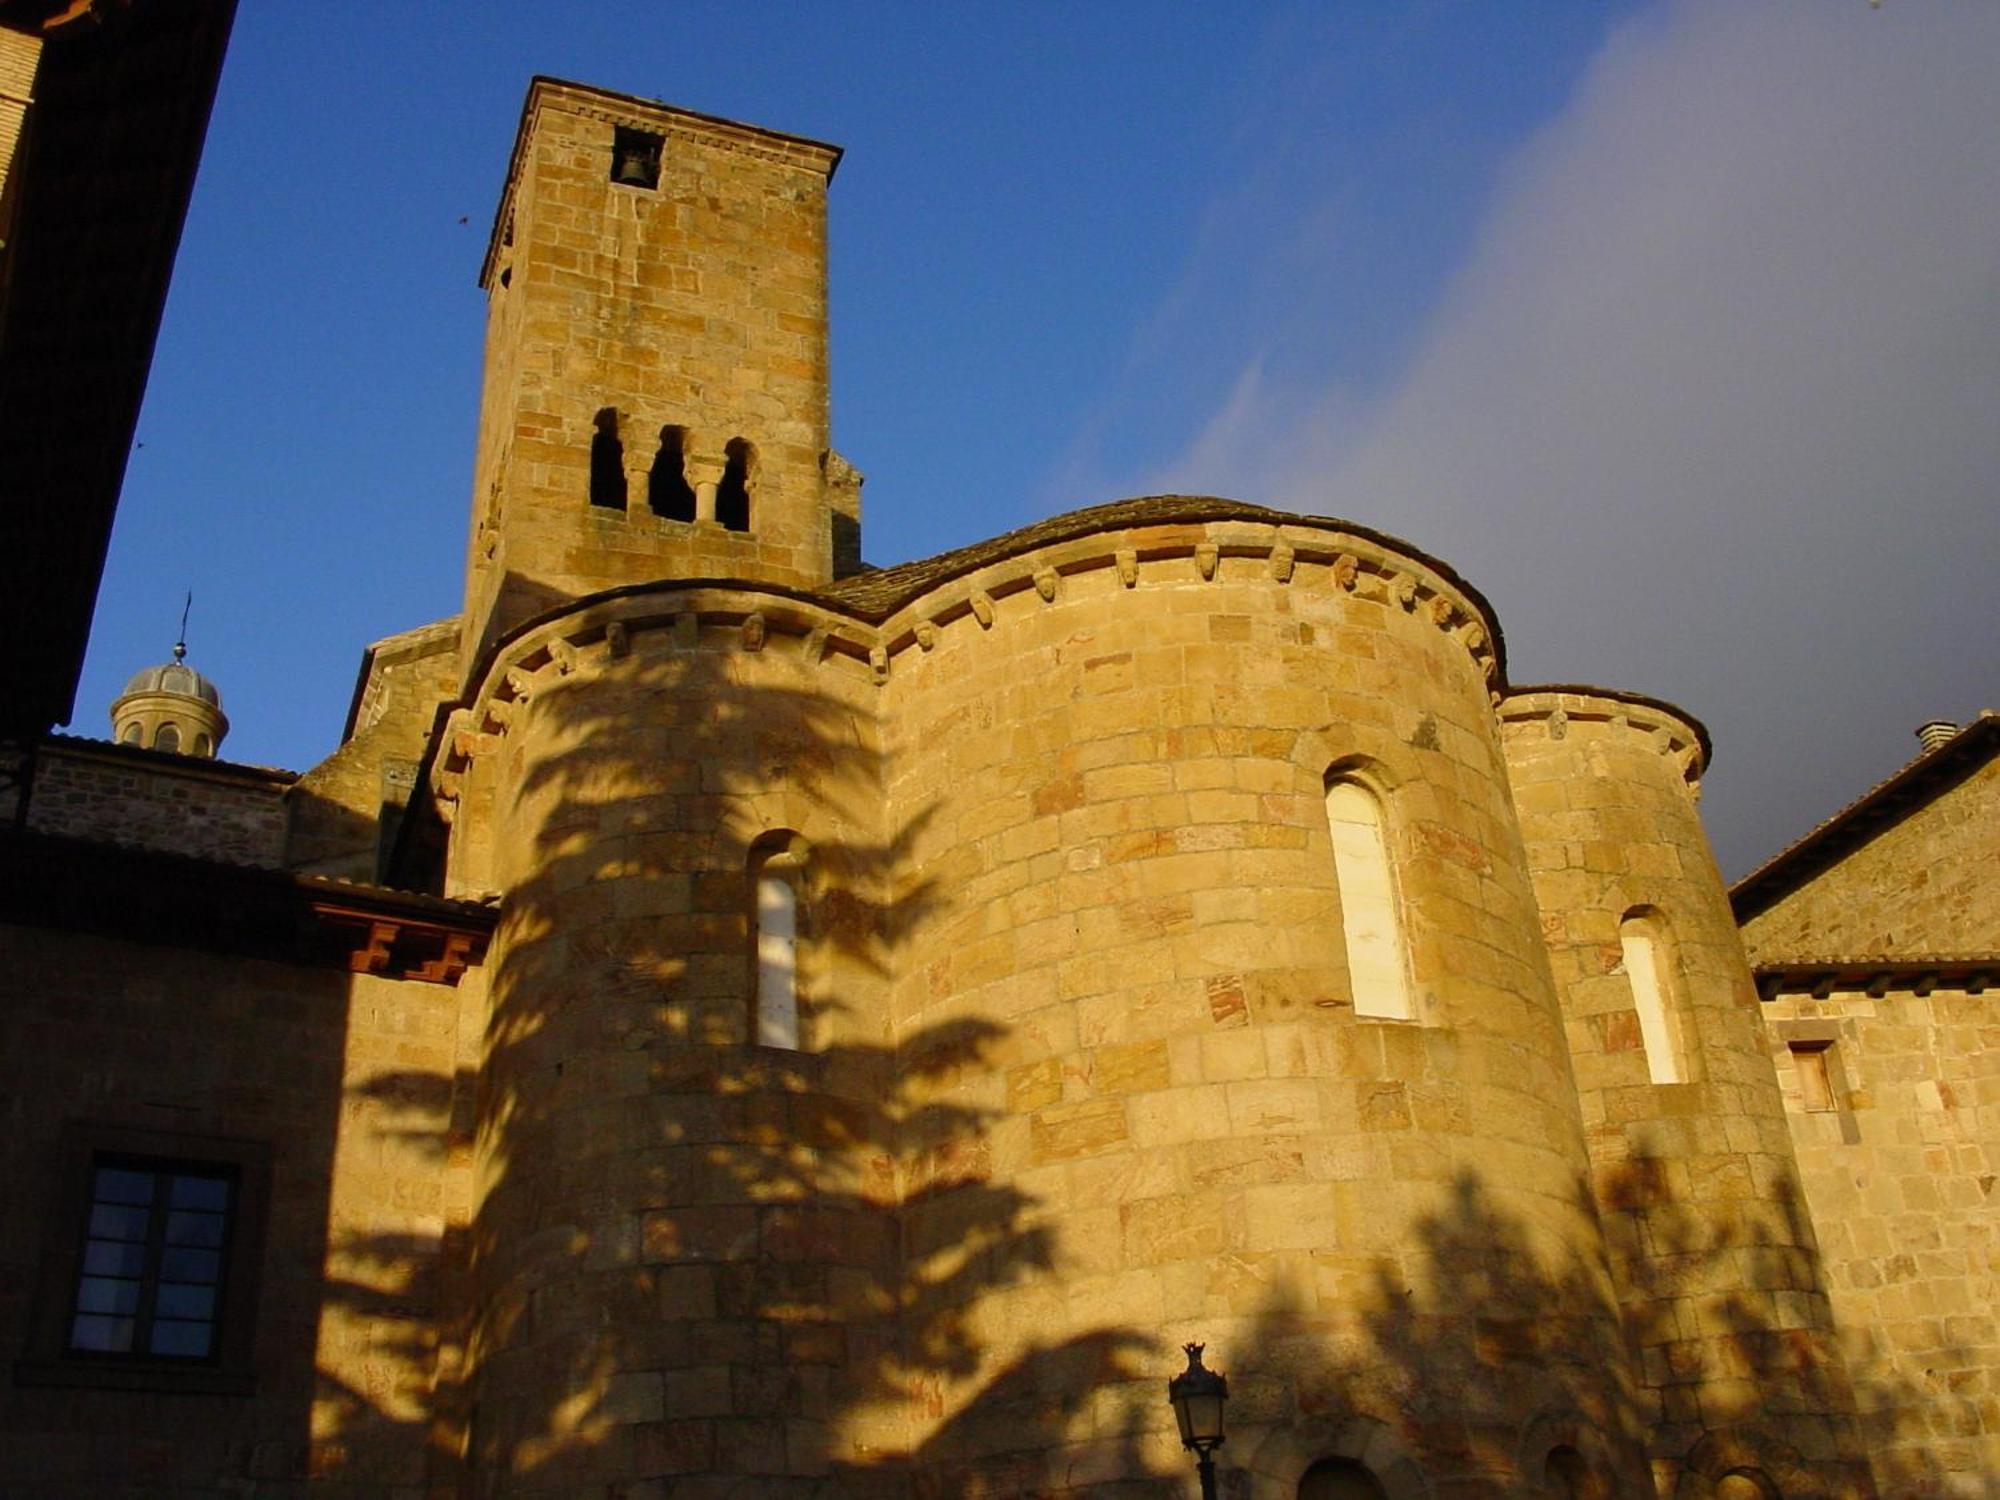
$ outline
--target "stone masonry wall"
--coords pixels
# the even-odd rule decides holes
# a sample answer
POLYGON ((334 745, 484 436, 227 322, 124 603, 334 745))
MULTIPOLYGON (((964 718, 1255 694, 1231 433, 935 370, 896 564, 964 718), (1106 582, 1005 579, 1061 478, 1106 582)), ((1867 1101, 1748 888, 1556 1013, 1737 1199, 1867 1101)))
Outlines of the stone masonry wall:
POLYGON ((1734 1468, 1758 1471, 1780 1492, 1861 1498, 1872 1494, 1780 1100, 1766 1057, 1752 981, 1735 936, 1733 917, 1693 802, 1701 755, 1692 726, 1661 706, 1578 690, 1523 690, 1501 705, 1512 783, 1565 1019, 1590 1155, 1591 1184, 1611 1247, 1628 1337, 1641 1361, 1655 1476, 1662 1496, 1708 1496, 1734 1468), (1651 924, 1679 1060, 1675 1081, 1653 1082, 1620 927, 1635 912, 1651 924))
POLYGON ((40 751, 29 811, 29 826, 38 831, 139 846, 271 869, 284 864, 287 791, 293 776, 249 767, 220 766, 193 758, 141 752, 87 742, 45 741, 40 751))
POLYGON ((2000 757, 1994 757, 1963 782, 1901 818, 1834 865, 1743 925, 1743 936, 1753 963, 1829 957, 1991 953, 2000 945, 2000 880, 1995 880, 1996 851, 2000 851, 2000 757))
POLYGON ((362 693, 352 734, 329 756, 299 778, 288 799, 287 868, 371 883, 381 878, 383 861, 410 797, 439 706, 457 695, 458 621, 454 618, 376 643, 370 650, 370 673, 362 693))
POLYGON ((1185 1465, 1158 1389, 1182 1338, 1210 1341, 1210 1362, 1231 1374, 1230 1492, 1292 1497, 1309 1462, 1334 1455, 1364 1460, 1393 1495, 1489 1495, 1540 1483, 1554 1430, 1569 1434, 1608 1493, 1645 1483, 1601 1240, 1576 1186, 1586 1167, 1568 1067, 1488 704, 1480 611, 1416 561, 1313 528, 1212 523, 1089 536, 942 585, 884 624, 890 825, 909 846, 891 993, 899 1056, 919 1087, 903 1229, 917 1348, 950 1331, 964 1355, 916 1371, 917 1459, 942 1494, 1181 1494, 1185 1465), (1362 777, 1384 805, 1417 1019, 1395 1023, 1356 1015, 1324 797, 1329 772, 1362 777), (978 1056, 924 1072, 914 1062, 966 1031, 985 1037, 978 1056))
POLYGON ((0 1493, 122 1497, 230 1493, 361 1495, 417 1494, 440 1478, 427 1402, 455 1372, 439 1355, 447 1223, 463 1216, 465 1167, 450 1152, 459 1004, 477 1004, 477 974, 456 989, 12 927, 0 931, 0 1109, 0 1165, 16 1210, 0 1218, 0 1349, 40 1356, 28 1332, 49 1299, 66 1305, 72 1288, 42 1280, 54 1246, 80 1230, 56 1212, 66 1127, 113 1127, 160 1139, 247 1142, 269 1150, 270 1192, 262 1263, 234 1268, 255 1278, 254 1386, 249 1396, 177 1393, 170 1373, 156 1389, 111 1389, 75 1377, 60 1386, 33 1382, 24 1371, 0 1388, 0 1493))
POLYGON ((36 36, 0 26, 0 241, 13 239, 13 211, 20 195, 18 169, 25 123, 31 106, 42 41, 36 36))
POLYGON ((832 578, 831 527, 821 466, 828 444, 824 186, 837 153, 828 148, 635 100, 543 81, 535 86, 485 283, 488 293, 487 390, 474 492, 474 531, 466 615, 467 656, 520 620, 590 591, 667 576, 755 578, 809 587, 832 578), (647 479, 667 425, 686 429, 686 479, 699 495, 697 520, 665 520, 648 509, 647 479), (741 438, 754 447, 749 531, 727 530, 713 518, 728 442, 741 438), (644 188, 610 180, 620 127, 662 138, 658 186, 644 188), (593 441, 614 422, 627 494, 623 510, 590 504, 593 441))
POLYGON ((469 757, 457 802, 453 881, 505 894, 491 958, 494 1010, 484 1043, 477 1221, 477 1493, 575 1495, 587 1487, 674 1476, 691 1486, 749 1475, 760 1495, 824 1494, 830 1472, 869 1472, 858 1493, 892 1495, 895 1476, 872 1472, 899 1448, 910 1414, 897 1395, 895 1167, 901 1106, 880 995, 886 956, 877 937, 891 843, 884 833, 874 687, 865 664, 827 649, 823 618, 766 620, 756 609, 786 601, 688 589, 594 610, 521 642, 497 670, 455 741, 469 757), (761 850, 793 850, 799 860, 803 1051, 753 1046, 752 868, 761 850), (460 838, 469 820, 490 822, 490 840, 460 838))
POLYGON ((1763 1007, 1805 1189, 1879 1487, 1885 1497, 1987 1497, 2000 1470, 2000 1128, 2000 996, 1940 988, 1929 993, 1778 995, 1763 1007), (1823 1095, 1801 1068, 1821 1069, 1831 1091, 1823 1095))
POLYGON ((590 604, 514 641, 449 727, 435 787, 453 826, 451 886, 504 892, 484 1060, 475 1241, 476 1493, 575 1493, 580 1485, 753 1476, 761 1494, 968 1495, 1179 1492, 1184 1470, 1156 1390, 1178 1334, 1211 1336, 1238 1379, 1230 1466, 1258 1500, 1290 1494, 1317 1457, 1364 1460, 1394 1495, 1472 1496, 1538 1479, 1556 1447, 1574 1447, 1611 1493, 1645 1483, 1632 1392, 1595 1215, 1577 1190, 1587 1159, 1487 693, 1493 664, 1482 608, 1420 560, 1329 530, 1217 521, 1085 535, 945 581, 876 628, 782 595, 682 585, 590 604), (1376 787, 1387 815, 1418 1017, 1399 1024, 1356 1017, 1324 797, 1334 771, 1376 787), (751 1047, 750 873, 773 837, 802 857, 804 1048, 751 1047))

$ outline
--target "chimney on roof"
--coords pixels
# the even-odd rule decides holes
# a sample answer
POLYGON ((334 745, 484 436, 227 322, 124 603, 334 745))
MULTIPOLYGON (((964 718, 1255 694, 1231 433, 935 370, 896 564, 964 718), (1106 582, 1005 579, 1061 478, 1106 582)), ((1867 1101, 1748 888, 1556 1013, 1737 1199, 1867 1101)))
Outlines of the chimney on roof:
POLYGON ((1958 734, 1960 726, 1953 721, 1939 719, 1928 721, 1917 728, 1916 733, 1921 743, 1923 753, 1928 753, 1938 748, 1958 734))

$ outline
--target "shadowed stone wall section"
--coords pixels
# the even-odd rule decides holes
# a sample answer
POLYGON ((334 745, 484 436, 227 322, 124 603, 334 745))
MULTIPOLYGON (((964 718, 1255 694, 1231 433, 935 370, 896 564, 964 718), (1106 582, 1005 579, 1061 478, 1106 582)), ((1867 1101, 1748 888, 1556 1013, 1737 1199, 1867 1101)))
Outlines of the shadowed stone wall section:
POLYGON ((451 1228, 464 1222, 469 1174, 451 1152, 460 1006, 479 1006, 477 970, 455 988, 18 927, 0 929, 0 1095, 9 1105, 0 1156, 14 1211, 0 1217, 0 1346, 10 1364, 25 1351, 60 1361, 61 1348, 35 1349, 30 1320, 68 1305, 74 1287, 45 1282, 54 1251, 81 1227, 58 1212, 73 1186, 60 1180, 65 1130, 79 1126, 129 1132, 131 1140, 240 1142, 268 1153, 269 1193, 264 1222, 236 1229, 262 1238, 263 1253, 231 1268, 252 1281, 255 1334, 246 1385, 232 1395, 178 1391, 174 1373, 134 1390, 69 1369, 60 1384, 23 1362, 0 1388, 0 1492, 137 1497, 197 1493, 421 1493, 449 1477, 435 1440, 450 1442, 448 1390, 456 1374, 448 1297, 451 1228))
POLYGON ((367 653, 347 735, 335 752, 299 778, 288 801, 287 866, 298 871, 370 882, 382 880, 387 852, 393 848, 440 705, 456 697, 459 624, 457 617, 374 643, 367 653))
POLYGON ((531 636, 516 644, 505 699, 477 710, 456 818, 491 818, 491 842, 454 841, 453 881, 505 894, 490 962, 495 999, 483 1046, 476 1227, 478 1426, 473 1450, 483 1492, 564 1495, 646 1474, 758 1476, 766 1494, 806 1493, 833 1468, 906 1446, 908 1409, 888 1391, 897 1350, 896 1081, 881 997, 880 889, 893 840, 883 820, 875 689, 862 662, 821 659, 825 633, 703 624, 703 610, 744 620, 761 600, 693 590, 632 618, 564 623, 584 644, 531 636), (799 1051, 754 1044, 754 870, 776 834, 797 861, 799 1051))
POLYGON ((284 867, 288 792, 296 779, 295 774, 82 740, 51 739, 42 743, 27 824, 36 831, 160 850, 262 868, 284 867))

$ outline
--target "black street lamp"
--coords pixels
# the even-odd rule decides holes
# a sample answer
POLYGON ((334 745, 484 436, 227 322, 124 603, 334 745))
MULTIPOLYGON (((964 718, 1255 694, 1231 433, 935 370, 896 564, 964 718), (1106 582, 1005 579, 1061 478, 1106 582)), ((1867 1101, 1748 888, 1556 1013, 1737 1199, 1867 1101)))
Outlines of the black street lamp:
POLYGON ((1189 1362, 1185 1370, 1168 1381, 1168 1395, 1175 1412, 1183 1445, 1196 1454, 1203 1500, 1217 1500, 1212 1452, 1224 1443, 1224 1404, 1227 1398, 1227 1379, 1202 1365, 1203 1344, 1191 1343, 1183 1346, 1189 1362))

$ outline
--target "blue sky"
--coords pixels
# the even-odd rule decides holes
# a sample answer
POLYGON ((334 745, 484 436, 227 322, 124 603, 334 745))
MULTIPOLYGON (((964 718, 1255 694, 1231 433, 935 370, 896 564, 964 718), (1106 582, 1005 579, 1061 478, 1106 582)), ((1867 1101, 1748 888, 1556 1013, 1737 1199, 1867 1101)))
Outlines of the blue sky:
POLYGON ((528 77, 549 72, 839 143, 848 150, 831 192, 834 442, 867 475, 865 553, 889 564, 1122 494, 1186 488, 1342 515, 1400 534, 1453 563, 1495 600, 1519 681, 1586 680, 1668 696, 1710 721, 1719 749, 1705 810, 1733 875, 1902 762, 1916 722, 2000 701, 1989 582, 2000 553, 2000 137, 1990 118, 2000 8, 1969 0, 1618 3, 1214 5, 312 4, 253 0, 240 9, 132 459, 74 729, 93 735, 125 675, 166 656, 184 588, 195 590, 190 659, 220 683, 231 718, 230 758, 304 768, 334 747, 363 645, 458 608, 483 313, 475 274, 528 77))

